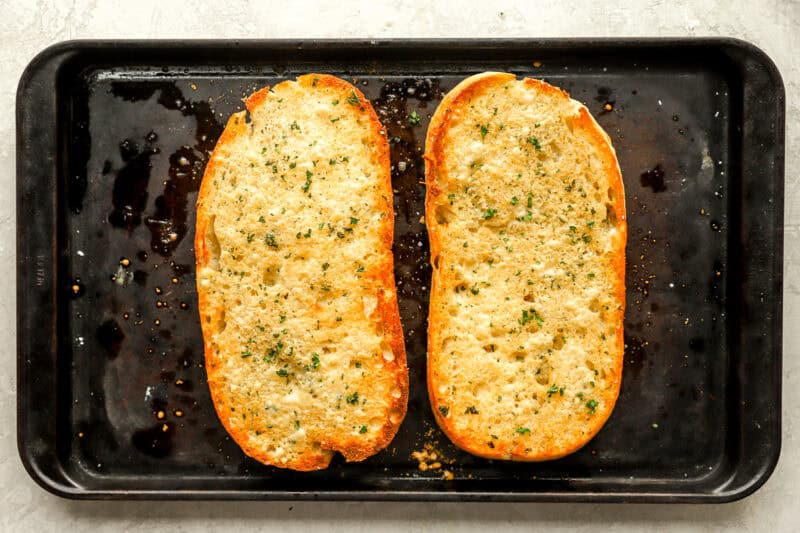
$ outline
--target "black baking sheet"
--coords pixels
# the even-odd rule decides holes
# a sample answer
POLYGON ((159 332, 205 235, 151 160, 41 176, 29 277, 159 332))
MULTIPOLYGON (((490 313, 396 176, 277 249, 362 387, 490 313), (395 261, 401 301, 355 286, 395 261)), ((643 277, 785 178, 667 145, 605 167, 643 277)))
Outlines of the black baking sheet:
POLYGON ((32 476, 47 489, 67 497, 280 499, 285 498, 460 500, 721 501, 741 498, 759 487, 774 469, 780 450, 780 414, 784 109, 783 85, 773 63, 758 49, 737 40, 704 40, 264 41, 65 42, 50 48, 33 60, 20 81, 17 106, 18 298, 18 433, 21 458, 32 476), (391 140, 396 219, 396 274, 410 373, 409 413, 390 448, 362 463, 346 464, 338 456, 327 470, 301 474, 265 466, 245 457, 218 422, 207 390, 194 282, 194 205, 205 162, 228 117, 252 90, 309 72, 327 72, 355 82, 375 106, 391 140), (623 171, 628 214, 626 348, 621 395, 608 424, 584 449, 558 461, 530 464, 483 460, 455 449, 434 424, 425 388, 426 312, 430 271, 423 213, 423 148, 427 122, 444 94, 468 74, 495 69, 547 80, 586 104, 612 139, 623 171), (421 471, 411 453, 428 445, 438 452, 443 469, 421 471), (408 122, 412 110, 423 118, 417 127, 408 122))

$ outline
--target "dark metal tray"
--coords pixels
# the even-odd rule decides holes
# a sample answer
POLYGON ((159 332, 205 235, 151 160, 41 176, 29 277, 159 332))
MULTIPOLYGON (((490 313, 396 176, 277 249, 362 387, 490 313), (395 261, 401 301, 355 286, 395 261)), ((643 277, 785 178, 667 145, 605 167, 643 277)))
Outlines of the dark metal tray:
POLYGON ((21 458, 34 480, 58 495, 80 498, 152 498, 492 500, 715 502, 739 499, 760 487, 774 469, 780 448, 784 89, 776 67, 761 51, 739 40, 568 40, 417 41, 69 42, 51 47, 34 59, 22 77, 17 98, 18 312, 18 436, 21 458), (302 474, 266 467, 244 456, 218 423, 206 387, 193 272, 194 203, 204 163, 230 113, 242 108, 241 98, 257 88, 312 71, 332 73, 355 81, 377 108, 391 139, 396 213, 396 273, 410 369, 411 393, 407 418, 389 449, 362 463, 346 464, 338 457, 326 471, 302 474), (429 272, 422 201, 424 197, 422 151, 427 121, 443 94, 467 75, 486 70, 501 70, 549 80, 586 104, 613 139, 624 175, 629 221, 625 363, 621 396, 608 425, 583 450, 555 462, 527 464, 483 460, 454 449, 433 422, 425 388, 425 335, 429 272), (420 471, 411 454, 428 443, 437 449, 455 479, 443 480, 440 470, 420 471), (423 117, 422 125, 410 127, 408 117, 414 109, 423 117))

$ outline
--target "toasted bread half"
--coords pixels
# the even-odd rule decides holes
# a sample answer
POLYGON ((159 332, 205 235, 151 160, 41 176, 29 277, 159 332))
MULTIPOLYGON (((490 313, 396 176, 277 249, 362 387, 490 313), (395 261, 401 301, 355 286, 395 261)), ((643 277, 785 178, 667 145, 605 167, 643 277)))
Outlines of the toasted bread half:
POLYGON ((356 87, 331 75, 311 74, 254 92, 246 101, 247 111, 232 115, 207 165, 198 197, 196 235, 197 286, 208 382, 219 420, 246 454, 265 464, 304 471, 326 468, 336 451, 350 461, 361 461, 388 446, 405 415, 408 392, 407 366, 394 281, 392 247, 394 225, 388 142, 373 108, 356 87))
POLYGON ((426 140, 426 216, 433 269, 428 336, 428 387, 435 418, 448 437, 462 449, 484 458, 538 461, 559 458, 580 448, 598 432, 611 413, 619 393, 623 360, 623 332, 626 225, 623 183, 612 143, 583 105, 571 99, 567 93, 541 81, 491 72, 469 77, 448 93, 432 118, 426 140))

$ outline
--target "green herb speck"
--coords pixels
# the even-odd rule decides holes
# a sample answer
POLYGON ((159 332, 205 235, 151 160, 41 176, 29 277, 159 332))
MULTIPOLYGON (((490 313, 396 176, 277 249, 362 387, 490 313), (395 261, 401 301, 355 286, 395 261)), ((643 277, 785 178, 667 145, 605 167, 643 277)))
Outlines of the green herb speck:
POLYGON ((536 151, 540 151, 542 150, 541 145, 539 141, 536 137, 531 136, 526 139, 527 142, 533 145, 536 151))

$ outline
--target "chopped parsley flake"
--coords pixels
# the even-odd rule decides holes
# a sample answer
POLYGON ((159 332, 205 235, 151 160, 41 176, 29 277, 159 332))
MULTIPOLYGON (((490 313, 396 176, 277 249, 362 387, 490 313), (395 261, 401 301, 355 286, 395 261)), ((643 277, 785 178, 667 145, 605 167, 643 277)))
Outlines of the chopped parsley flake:
POLYGON ((301 186, 301 188, 304 192, 308 192, 309 189, 311 184, 311 178, 313 175, 311 171, 307 170, 306 171, 306 179, 305 183, 301 186))
POLYGON ((465 414, 471 414, 475 415, 479 414, 478 410, 473 406, 470 406, 465 409, 465 414))
POLYGON ((243 358, 247 358, 252 356, 252 353, 249 351, 244 351, 241 353, 241 357, 243 358))
POLYGON ((526 139, 527 142, 533 145, 536 151, 540 151, 542 150, 541 145, 539 141, 536 137, 531 136, 526 139))
POLYGON ((590 399, 586 404, 586 406, 591 414, 594 414, 598 403, 595 399, 590 399))
POLYGON ((480 132, 482 141, 483 141, 488 133, 488 124, 486 125, 479 125, 480 132))
POLYGON ((358 224, 359 220, 360 219, 351 216, 350 219, 350 221, 351 225, 355 225, 358 224))
POLYGON ((496 214, 497 213, 497 209, 493 208, 489 208, 484 212, 483 217, 485 219, 489 219, 493 218, 496 214))
POLYGON ((544 321, 537 313, 532 307, 531 309, 522 311, 522 315, 519 321, 521 325, 525 325, 529 322, 535 320, 540 327, 542 326, 544 321))
POLYGON ((278 246, 274 233, 270 232, 268 233, 267 233, 265 237, 265 241, 266 245, 270 247, 277 248, 278 246))
POLYGON ((520 427, 516 429, 516 433, 521 434, 519 435, 530 434, 531 432, 531 430, 529 428, 525 427, 520 427))
MULTIPOLYGON (((264 357, 264 361, 270 363, 274 363, 277 357, 283 350, 284 346, 282 341, 278 341, 276 345, 268 350, 267 353, 264 357)), ((290 353, 292 351, 290 348, 290 353)))
POLYGON ((447 417, 449 413, 449 407, 447 406, 440 406, 438 409, 441 414, 443 417, 447 417))
POLYGON ((511 204, 515 206, 517 205, 519 201, 518 197, 514 196, 511 200, 511 204))
POLYGON ((318 369, 320 365, 320 361, 319 356, 315 351, 312 355, 312 366, 314 369, 318 369))
POLYGON ((360 100, 358 96, 355 92, 356 91, 352 90, 351 95, 347 97, 346 101, 352 105, 355 106, 359 104, 360 100))
POLYGON ((346 397, 346 402, 349 404, 353 405, 357 404, 359 400, 359 396, 358 392, 354 392, 346 397))
POLYGON ((360 435, 361 434, 363 434, 367 433, 368 430, 366 425, 362 425, 359 430, 360 435))
POLYGON ((416 110, 412 111, 409 117, 409 123, 413 126, 420 124, 421 118, 419 114, 418 114, 416 110))

